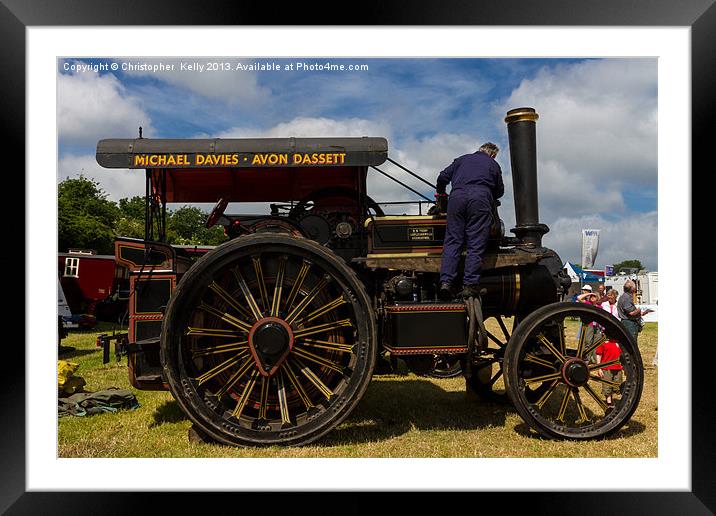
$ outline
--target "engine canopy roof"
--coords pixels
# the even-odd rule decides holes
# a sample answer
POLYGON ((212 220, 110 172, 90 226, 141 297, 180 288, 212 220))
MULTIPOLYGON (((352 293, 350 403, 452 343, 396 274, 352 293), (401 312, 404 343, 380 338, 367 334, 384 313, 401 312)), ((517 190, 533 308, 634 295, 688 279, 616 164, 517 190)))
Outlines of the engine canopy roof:
POLYGON ((349 188, 365 192, 367 166, 382 164, 387 159, 388 147, 387 139, 380 137, 347 137, 343 138, 270 138, 248 139, 103 139, 97 143, 96 160, 103 168, 136 169, 147 169, 153 178, 159 173, 166 174, 166 202, 216 202, 221 196, 234 202, 287 201, 299 200, 318 188, 335 187, 349 188))

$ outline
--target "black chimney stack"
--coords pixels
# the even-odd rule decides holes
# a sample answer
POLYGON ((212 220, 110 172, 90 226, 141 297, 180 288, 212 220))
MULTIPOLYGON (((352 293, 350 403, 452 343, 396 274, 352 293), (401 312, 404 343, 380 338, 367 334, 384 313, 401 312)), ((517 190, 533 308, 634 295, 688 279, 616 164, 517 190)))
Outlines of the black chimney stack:
POLYGON ((536 122, 539 116, 533 108, 523 107, 508 111, 505 120, 507 124, 510 150, 516 221, 516 227, 511 230, 521 241, 525 245, 533 247, 542 247, 542 236, 550 230, 546 225, 539 223, 537 177, 536 142, 536 122))

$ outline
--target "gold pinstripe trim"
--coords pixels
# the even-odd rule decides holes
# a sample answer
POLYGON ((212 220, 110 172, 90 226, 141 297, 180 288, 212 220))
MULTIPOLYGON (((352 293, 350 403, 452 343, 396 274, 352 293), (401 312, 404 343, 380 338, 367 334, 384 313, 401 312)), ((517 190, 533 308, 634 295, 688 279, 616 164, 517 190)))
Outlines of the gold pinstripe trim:
POLYGON ((164 314, 159 312, 155 313, 151 313, 148 315, 137 315, 129 316, 130 320, 141 321, 159 321, 163 320, 164 314))
POLYGON ((423 354, 432 354, 436 353, 451 354, 461 354, 467 352, 467 346, 463 347, 450 346, 446 347, 435 347, 435 346, 428 348, 394 348, 387 346, 383 346, 394 355, 423 354))
POLYGON ((521 281, 519 269, 516 269, 515 274, 515 298, 513 306, 513 310, 516 310, 520 297, 520 293, 521 281))
POLYGON ((387 308, 386 306, 386 311, 392 313, 431 313, 435 312, 440 313, 462 313, 466 311, 464 306, 461 308, 443 308, 421 309, 416 309, 394 308, 387 308))
POLYGON ((432 215, 405 215, 401 216, 388 216, 368 218, 365 222, 363 226, 368 227, 373 221, 377 222, 384 221, 403 221, 403 222, 412 220, 421 221, 440 221, 445 222, 447 218, 443 217, 436 217, 432 215))
POLYGON ((388 251, 390 252, 381 254, 391 254, 400 255, 400 257, 416 255, 416 250, 421 253, 425 253, 429 255, 442 256, 442 246, 436 245, 430 245, 426 246, 417 246, 403 247, 373 246, 372 251, 388 251))
POLYGON ((406 252, 404 253, 397 253, 375 254, 370 254, 366 255, 366 259, 391 258, 420 257, 431 258, 438 258, 442 256, 442 253, 434 252, 426 252, 416 253, 406 252))

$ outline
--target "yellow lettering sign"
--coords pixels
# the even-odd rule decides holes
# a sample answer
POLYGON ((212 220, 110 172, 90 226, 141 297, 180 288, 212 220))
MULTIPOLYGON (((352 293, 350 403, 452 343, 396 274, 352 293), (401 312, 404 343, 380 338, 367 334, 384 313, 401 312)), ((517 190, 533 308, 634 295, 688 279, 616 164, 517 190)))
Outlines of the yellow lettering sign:
MULTIPOLYGON (((245 154, 241 159, 239 154, 204 154, 198 153, 193 155, 185 154, 138 154, 133 157, 132 167, 139 168, 165 167, 169 168, 186 167, 221 167, 238 166, 242 160, 245 166, 249 164, 248 158, 245 154)), ((266 167, 271 166, 286 166, 290 164, 297 166, 326 165, 345 165, 345 153, 295 153, 290 158, 288 153, 258 153, 251 157, 250 166, 266 167)))

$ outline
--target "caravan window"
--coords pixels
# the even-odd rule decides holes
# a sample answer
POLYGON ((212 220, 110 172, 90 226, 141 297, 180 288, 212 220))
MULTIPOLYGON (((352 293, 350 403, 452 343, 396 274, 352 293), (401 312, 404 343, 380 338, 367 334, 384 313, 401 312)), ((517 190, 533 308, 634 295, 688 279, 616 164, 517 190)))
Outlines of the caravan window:
POLYGON ((66 258, 65 262, 65 266, 64 277, 78 277, 79 262, 79 258, 66 258))

